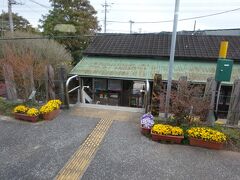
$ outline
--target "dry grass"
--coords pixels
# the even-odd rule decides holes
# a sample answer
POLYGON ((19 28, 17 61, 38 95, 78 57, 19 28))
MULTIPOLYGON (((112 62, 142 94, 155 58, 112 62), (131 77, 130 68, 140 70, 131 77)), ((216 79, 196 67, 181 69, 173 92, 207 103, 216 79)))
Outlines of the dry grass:
MULTIPOLYGON (((27 95, 23 93, 26 92, 26 87, 29 87, 29 83, 31 83, 31 77, 33 73, 34 81, 38 86, 38 87, 42 86, 44 82, 45 65, 50 64, 56 69, 62 66, 66 67, 68 72, 71 68, 72 58, 70 53, 66 50, 64 46, 60 44, 53 40, 45 39, 24 39, 20 40, 16 40, 0 41, 0 63, 2 64, 6 63, 11 65, 13 69, 16 83, 17 85, 18 93, 23 97, 27 95)), ((29 34, 25 33, 15 32, 14 37, 31 37, 40 38, 40 36, 38 35, 29 34)), ((3 77, 2 68, 0 68, 0 79, 4 79, 3 77)), ((6 37, 10 37, 10 35, 6 34, 6 37)))

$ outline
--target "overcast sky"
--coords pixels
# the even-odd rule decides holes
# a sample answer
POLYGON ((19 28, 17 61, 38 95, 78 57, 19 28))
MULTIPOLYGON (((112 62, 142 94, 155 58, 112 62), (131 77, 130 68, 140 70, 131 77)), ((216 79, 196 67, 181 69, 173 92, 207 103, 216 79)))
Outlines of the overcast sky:
MULTIPOLYGON (((107 3, 112 6, 108 6, 107 21, 117 21, 122 23, 112 22, 107 22, 107 32, 129 33, 130 25, 129 21, 131 20, 135 22, 132 27, 134 32, 138 32, 147 33, 151 32, 172 31, 172 22, 163 23, 139 23, 142 22, 157 22, 173 20, 175 0, 107 0, 107 3)), ((189 0, 180 0, 180 8, 179 19, 189 18, 222 12, 235 9, 240 8, 240 0, 203 0, 199 1, 189 0)), ((186 21, 179 21, 178 30, 193 30, 194 26, 194 21, 196 20, 196 29, 221 29, 240 28, 240 9, 235 11, 214 16, 198 19, 194 19, 186 21)), ((23 3, 23 5, 13 5, 13 12, 17 13, 30 21, 31 24, 36 27, 39 23, 38 21, 42 15, 46 15, 51 8, 48 0, 34 0, 47 7, 39 5, 28 0, 17 0, 15 1, 23 3)), ((101 5, 105 3, 105 0, 90 0, 91 5, 93 6, 98 13, 97 16, 103 30, 104 11, 104 7, 101 5)), ((0 0, 0 6, 1 10, 7 11, 7 0, 0 0)))

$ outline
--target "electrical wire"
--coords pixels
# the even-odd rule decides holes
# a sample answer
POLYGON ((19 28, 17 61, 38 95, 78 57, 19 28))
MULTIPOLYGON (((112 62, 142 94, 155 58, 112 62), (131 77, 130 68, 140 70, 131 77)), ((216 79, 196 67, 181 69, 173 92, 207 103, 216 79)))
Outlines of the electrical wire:
POLYGON ((34 3, 38 5, 47 9, 50 9, 52 7, 49 7, 40 3, 33 0, 29 0, 29 1, 34 3))
POLYGON ((96 33, 98 34, 88 35, 60 35, 56 36, 52 35, 47 36, 31 37, 15 37, 7 38, 9 37, 5 38, 0 38, 0 41, 22 40, 35 40, 40 39, 38 40, 45 39, 61 39, 76 38, 93 37, 107 36, 109 35, 113 36, 117 36, 120 34, 112 33, 96 33))
MULTIPOLYGON (((31 10, 31 13, 39 14, 38 13, 37 11, 32 9, 32 7, 31 7, 26 4, 23 5, 27 7, 28 7, 29 10, 31 10)), ((34 19, 36 18, 31 18, 34 19)))
MULTIPOLYGON (((240 10, 240 8, 236 8, 234 9, 228 10, 216 13, 208 14, 209 15, 204 15, 192 17, 180 19, 177 21, 184 21, 196 19, 199 19, 208 17, 215 16, 228 13, 240 10)), ((134 21, 135 24, 147 24, 162 23, 166 23, 173 22, 173 20, 163 20, 165 21, 161 21, 145 22, 147 21, 143 22, 140 22, 134 21)), ((115 23, 129 23, 129 21, 125 22, 127 21, 108 21, 106 22, 115 23)))
POLYGON ((42 39, 60 39, 75 38, 89 37, 93 37, 97 35, 78 35, 66 36, 60 35, 62 36, 47 36, 31 37, 21 37, 5 38, 0 38, 0 41, 13 40, 27 40, 42 39))

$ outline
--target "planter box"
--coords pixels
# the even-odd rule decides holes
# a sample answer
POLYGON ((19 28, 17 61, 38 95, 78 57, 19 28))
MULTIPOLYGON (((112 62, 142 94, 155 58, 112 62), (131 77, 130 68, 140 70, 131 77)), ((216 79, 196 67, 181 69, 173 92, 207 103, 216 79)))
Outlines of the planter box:
POLYGON ((52 120, 58 116, 60 114, 61 110, 59 109, 57 109, 53 111, 45 114, 42 114, 43 119, 46 120, 52 120))
POLYGON ((156 134, 151 132, 152 140, 155 141, 159 141, 161 140, 174 142, 178 144, 182 143, 181 142, 184 138, 184 136, 176 136, 166 135, 162 135, 156 134))
POLYGON ((38 118, 38 116, 31 116, 24 114, 18 113, 14 113, 15 120, 16 119, 32 122, 36 122, 38 118))
POLYGON ((216 149, 218 150, 223 149, 223 147, 224 143, 222 143, 211 141, 205 141, 201 139, 191 138, 189 138, 190 145, 195 146, 208 148, 212 149, 216 149))
POLYGON ((141 126, 141 133, 144 135, 149 135, 151 133, 151 129, 147 128, 141 126))

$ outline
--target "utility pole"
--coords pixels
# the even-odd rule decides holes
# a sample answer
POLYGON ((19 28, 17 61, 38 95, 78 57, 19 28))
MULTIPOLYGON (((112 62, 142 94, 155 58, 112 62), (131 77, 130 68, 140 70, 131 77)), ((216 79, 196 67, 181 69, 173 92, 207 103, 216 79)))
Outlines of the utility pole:
POLYGON ((193 30, 195 33, 196 29, 196 19, 194 22, 194 28, 193 30))
POLYGON ((130 34, 132 34, 132 24, 135 22, 131 20, 129 21, 130 25, 130 34))
POLYGON ((14 0, 8 0, 8 7, 9 21, 9 25, 11 33, 13 33, 14 29, 13 21, 12 12, 12 5, 24 5, 21 3, 19 3, 14 0))
POLYGON ((106 31, 107 17, 107 10, 108 12, 107 8, 111 5, 108 4, 106 0, 104 1, 106 2, 102 5, 104 8, 104 33, 106 33, 107 29, 106 31))
POLYGON ((12 10, 12 5, 17 3, 13 0, 8 0, 8 8, 9 20, 9 24, 10 30, 13 34, 14 29, 13 31, 13 25, 12 10))
POLYGON ((176 0, 175 3, 174 21, 173 28, 171 44, 170 59, 169 63, 168 76, 167 90, 165 106, 165 118, 168 118, 169 108, 170 98, 171 92, 172 80, 174 64, 174 60, 175 50, 176 40, 177 30, 178 18, 179 10, 180 0, 176 0))

